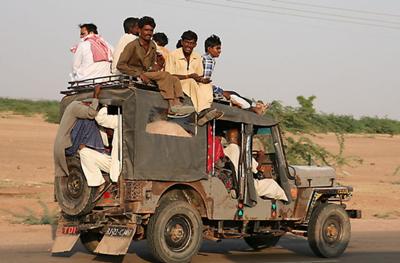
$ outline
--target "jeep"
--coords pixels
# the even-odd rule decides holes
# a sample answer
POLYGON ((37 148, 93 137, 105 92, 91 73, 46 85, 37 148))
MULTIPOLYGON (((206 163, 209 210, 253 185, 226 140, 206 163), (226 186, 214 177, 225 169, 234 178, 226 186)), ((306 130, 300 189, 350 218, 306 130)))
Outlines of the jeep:
POLYGON ((154 258, 162 262, 188 262, 199 250, 203 239, 214 240, 243 238, 250 247, 257 250, 274 246, 285 233, 292 233, 306 237, 313 252, 320 257, 338 257, 345 251, 350 239, 350 218, 361 218, 361 211, 346 209, 346 202, 351 198, 353 190, 351 186, 344 186, 337 183, 334 169, 330 167, 288 165, 278 121, 268 116, 260 116, 252 112, 232 107, 221 101, 214 101, 212 107, 225 113, 220 119, 211 121, 202 127, 198 126, 196 113, 182 119, 170 119, 167 114, 167 103, 153 85, 146 85, 126 76, 112 76, 80 83, 75 82, 65 91, 60 106, 61 115, 70 102, 89 98, 95 86, 101 81, 102 91, 99 99, 100 103, 108 105, 109 114, 119 115, 121 119, 120 126, 121 133, 119 158, 122 166, 118 182, 113 184, 105 173, 106 183, 101 187, 88 187, 80 162, 79 154, 67 158, 69 176, 55 178, 55 198, 61 208, 61 212, 52 253, 69 252, 78 240, 92 253, 115 255, 125 255, 132 241, 146 239, 154 258), (220 163, 215 160, 215 141, 230 128, 238 129, 240 133, 240 156, 236 175, 228 161, 220 163), (252 160, 261 146, 263 156, 258 163, 263 166, 264 174, 276 181, 286 194, 288 200, 284 201, 257 195, 254 183, 255 178, 252 169, 252 160))

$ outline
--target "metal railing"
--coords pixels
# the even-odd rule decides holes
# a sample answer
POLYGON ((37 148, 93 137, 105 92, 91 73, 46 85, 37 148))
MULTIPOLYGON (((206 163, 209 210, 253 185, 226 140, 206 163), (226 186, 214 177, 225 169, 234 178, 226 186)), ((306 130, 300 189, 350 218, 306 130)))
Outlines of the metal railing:
POLYGON ((138 78, 127 75, 108 75, 110 76, 105 76, 87 79, 78 81, 74 81, 68 82, 69 85, 66 90, 59 92, 62 94, 67 95, 71 95, 83 92, 93 91, 96 86, 100 85, 104 88, 126 88, 130 86, 136 86, 134 87, 150 90, 158 90, 156 83, 145 84, 138 78))

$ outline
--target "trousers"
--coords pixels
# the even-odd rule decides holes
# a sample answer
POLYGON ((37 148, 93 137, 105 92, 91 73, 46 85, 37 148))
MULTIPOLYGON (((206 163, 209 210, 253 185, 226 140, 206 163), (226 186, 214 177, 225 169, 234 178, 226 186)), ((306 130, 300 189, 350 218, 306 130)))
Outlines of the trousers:
POLYGON ((213 94, 212 85, 210 84, 197 83, 194 79, 185 79, 180 81, 182 86, 182 89, 185 94, 190 97, 196 112, 198 113, 205 109, 210 108, 213 101, 213 94))
POLYGON ((87 147, 85 147, 79 151, 81 162, 82 169, 87 180, 88 186, 98 186, 104 183, 105 181, 101 171, 108 173, 110 173, 111 161, 111 156, 94 150, 87 147))
POLYGON ((274 179, 270 179, 266 178, 268 179, 263 179, 259 180, 255 179, 254 182, 255 187, 256 191, 259 196, 263 196, 269 198, 280 200, 288 201, 287 197, 284 191, 274 179))
POLYGON ((164 99, 169 100, 177 98, 181 98, 183 97, 183 93, 181 84, 178 78, 165 71, 161 71, 157 72, 148 72, 142 73, 151 80, 155 81, 157 84, 159 88, 161 95, 164 99))

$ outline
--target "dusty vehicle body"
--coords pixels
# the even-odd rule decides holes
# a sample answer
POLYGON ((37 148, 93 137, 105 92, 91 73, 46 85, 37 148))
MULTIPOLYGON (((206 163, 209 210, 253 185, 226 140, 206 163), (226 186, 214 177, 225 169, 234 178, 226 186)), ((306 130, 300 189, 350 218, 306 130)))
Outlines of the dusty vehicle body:
MULTIPOLYGON (((316 254, 323 257, 333 257, 341 255, 345 249, 350 237, 349 217, 360 217, 360 210, 346 210, 344 202, 351 198, 353 188, 336 184, 334 169, 327 167, 317 167, 287 166, 278 123, 273 119, 218 103, 212 105, 224 112, 224 117, 203 127, 195 126, 195 117, 190 125, 192 137, 182 137, 147 132, 147 125, 154 120, 154 116, 166 109, 167 105, 158 92, 131 80, 104 82, 100 102, 114 107, 114 113, 121 116, 122 135, 120 157, 123 168, 117 185, 110 185, 102 191, 85 186, 85 181, 76 159, 69 178, 55 179, 56 198, 63 212, 60 218, 52 253, 70 251, 79 237, 88 250, 95 253, 115 255, 125 254, 132 240, 148 239, 149 246, 156 259, 165 262, 187 262, 198 251, 202 239, 220 240, 226 238, 243 238, 253 249, 260 249, 275 245, 281 236, 288 232, 308 236, 311 247, 316 254), (241 155, 237 183, 234 190, 230 189, 216 176, 216 168, 213 162, 211 170, 207 171, 207 137, 211 135, 214 141, 217 128, 236 125, 241 130, 241 155), (288 202, 258 197, 255 192, 251 165, 253 136, 261 129, 267 129, 272 149, 268 153, 271 172, 288 197, 288 202), (75 205, 62 204, 66 198, 75 205), (82 202, 86 202, 85 207, 80 206, 82 202), (81 195, 92 196, 87 199, 81 195)), ((71 88, 61 102, 61 113, 70 102, 89 98, 94 85, 71 88)))

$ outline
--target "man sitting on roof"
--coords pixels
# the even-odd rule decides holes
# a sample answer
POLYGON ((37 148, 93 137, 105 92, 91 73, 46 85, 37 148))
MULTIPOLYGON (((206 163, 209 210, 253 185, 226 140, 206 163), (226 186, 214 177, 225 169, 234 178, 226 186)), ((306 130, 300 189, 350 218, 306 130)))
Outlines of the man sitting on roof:
MULTIPOLYGON (((254 183, 256 191, 259 196, 281 200, 288 201, 288 200, 284 191, 274 179, 265 178, 260 180, 258 179, 254 179, 254 183)), ((227 139, 229 144, 224 149, 224 153, 232 162, 235 168, 236 175, 238 175, 238 169, 240 153, 239 140, 240 135, 238 129, 233 128, 233 129, 228 130, 227 135, 227 139)), ((252 162, 252 172, 257 173, 258 164, 253 157, 252 162)))
POLYGON ((92 24, 82 24, 80 27, 80 32, 81 42, 75 47, 71 48, 71 50, 74 54, 73 65, 73 70, 71 76, 72 81, 79 81, 91 78, 106 76, 111 75, 112 48, 98 33, 96 25, 92 24))
POLYGON ((157 48, 157 52, 161 54, 166 61, 170 52, 165 46, 168 44, 168 38, 166 34, 162 32, 158 32, 153 35, 153 40, 156 44, 157 48))
POLYGON ((183 92, 190 97, 196 111, 199 115, 198 125, 202 126, 210 120, 220 118, 223 113, 215 109, 211 109, 211 105, 213 101, 212 87, 209 83, 210 81, 203 78, 203 69, 201 57, 198 53, 192 50, 196 47, 198 38, 196 33, 189 30, 182 34, 180 42, 178 42, 177 49, 171 52, 168 57, 164 70, 179 78, 182 85, 183 92))
POLYGON ((140 78, 145 84, 149 84, 151 81, 155 81, 158 85, 161 95, 169 104, 169 114, 176 115, 184 115, 194 112, 193 106, 183 105, 180 99, 183 99, 182 86, 178 79, 167 72, 162 71, 165 62, 162 55, 156 55, 156 46, 152 39, 154 29, 156 25, 153 18, 145 16, 140 19, 138 23, 139 29, 139 38, 127 44, 120 56, 119 60, 117 64, 117 68, 121 73, 140 78))
POLYGON ((129 17, 124 20, 123 25, 124 31, 125 31, 124 35, 120 38, 113 54, 113 57, 112 66, 111 70, 113 74, 120 74, 120 73, 117 68, 117 64, 120 56, 127 44, 136 39, 139 34, 138 19, 139 18, 129 17))
MULTIPOLYGON (((260 115, 264 114, 268 106, 261 101, 257 101, 254 106, 252 101, 248 99, 243 97, 237 93, 233 91, 227 91, 216 85, 212 85, 213 89, 214 96, 218 99, 218 98, 227 99, 231 102, 232 106, 238 107, 242 109, 247 109, 252 111, 260 115)), ((212 35, 206 39, 205 44, 205 53, 202 57, 203 61, 204 73, 204 78, 211 81, 212 74, 216 63, 215 58, 219 57, 221 53, 221 41, 219 37, 215 35, 212 35)))

